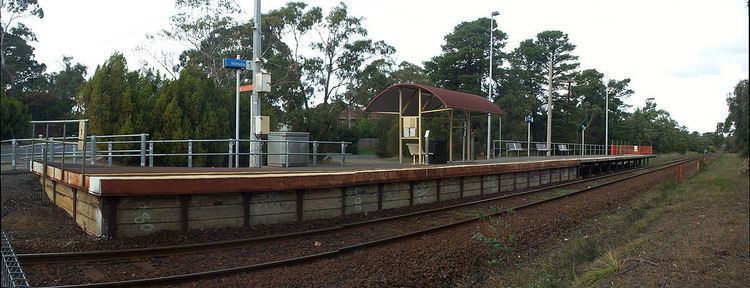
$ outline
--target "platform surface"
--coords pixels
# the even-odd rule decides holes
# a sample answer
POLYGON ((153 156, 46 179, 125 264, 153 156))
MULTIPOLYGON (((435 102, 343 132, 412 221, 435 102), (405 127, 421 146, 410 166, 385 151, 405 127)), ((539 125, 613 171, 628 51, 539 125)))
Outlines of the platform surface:
MULTIPOLYGON (((274 191, 296 189, 315 189, 377 183, 399 182, 450 177, 477 176, 520 171, 529 171, 548 168, 575 167, 587 163, 640 159, 654 157, 653 155, 587 156, 565 156, 539 157, 503 157, 487 160, 430 165, 385 164, 381 161, 377 164, 365 164, 367 161, 353 161, 352 165, 340 166, 292 167, 288 168, 270 167, 253 168, 201 167, 197 168, 179 167, 98 166, 85 166, 85 182, 81 180, 82 172, 81 165, 66 163, 63 168, 62 163, 47 163, 47 172, 48 176, 67 185, 83 189, 94 195, 109 196, 168 195, 274 191)), ((43 164, 34 162, 34 172, 41 175, 43 170, 43 164)))

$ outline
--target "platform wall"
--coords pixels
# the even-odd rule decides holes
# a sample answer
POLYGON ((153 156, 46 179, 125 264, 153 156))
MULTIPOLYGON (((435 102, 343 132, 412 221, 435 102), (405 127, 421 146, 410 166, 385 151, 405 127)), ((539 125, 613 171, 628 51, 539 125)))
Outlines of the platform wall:
POLYGON ((347 215, 447 201, 509 194, 523 190, 578 179, 578 167, 565 167, 541 170, 510 172, 501 174, 424 180, 392 183, 371 184, 323 189, 293 190, 266 192, 210 194, 167 196, 136 196, 102 197, 80 192, 73 188, 59 184, 48 178, 46 190, 49 198, 71 215, 86 232, 93 235, 115 237, 128 237, 139 236, 167 230, 186 231, 192 229, 225 228, 332 218, 347 215))

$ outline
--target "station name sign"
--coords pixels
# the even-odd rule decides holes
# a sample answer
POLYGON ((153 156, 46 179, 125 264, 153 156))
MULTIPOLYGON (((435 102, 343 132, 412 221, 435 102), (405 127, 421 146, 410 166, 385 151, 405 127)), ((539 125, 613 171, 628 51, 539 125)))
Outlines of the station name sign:
POLYGON ((223 61, 223 67, 225 68, 234 69, 245 70, 249 70, 251 69, 250 65, 250 61, 249 61, 242 59, 228 58, 224 58, 223 61))

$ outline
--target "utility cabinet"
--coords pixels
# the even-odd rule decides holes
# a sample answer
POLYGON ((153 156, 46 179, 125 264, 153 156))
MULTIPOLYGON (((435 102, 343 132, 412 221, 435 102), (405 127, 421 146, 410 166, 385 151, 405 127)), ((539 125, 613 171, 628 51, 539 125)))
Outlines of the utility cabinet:
POLYGON ((275 131, 268 134, 268 166, 285 167, 294 167, 309 166, 309 132, 277 132, 275 131), (285 154, 289 152, 289 156, 285 154), (297 153, 305 153, 303 154, 295 154, 297 153))

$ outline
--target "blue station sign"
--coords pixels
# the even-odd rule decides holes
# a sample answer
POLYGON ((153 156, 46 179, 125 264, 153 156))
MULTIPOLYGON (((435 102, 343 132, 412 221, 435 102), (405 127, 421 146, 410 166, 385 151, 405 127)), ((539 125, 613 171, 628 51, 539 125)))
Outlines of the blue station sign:
POLYGON ((242 59, 228 58, 224 58, 223 60, 224 68, 234 69, 247 70, 249 66, 249 61, 242 59))

